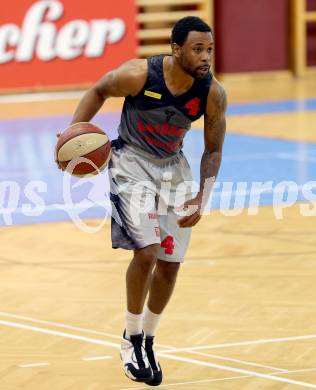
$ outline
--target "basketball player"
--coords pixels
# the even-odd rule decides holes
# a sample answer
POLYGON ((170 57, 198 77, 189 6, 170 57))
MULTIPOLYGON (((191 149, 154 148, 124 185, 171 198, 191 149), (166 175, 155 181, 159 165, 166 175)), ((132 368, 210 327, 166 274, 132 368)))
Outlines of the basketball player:
POLYGON ((119 128, 119 138, 112 142, 112 156, 109 167, 117 173, 111 179, 111 198, 113 207, 122 223, 112 217, 112 247, 133 250, 134 255, 126 274, 127 301, 126 324, 121 346, 121 353, 125 374, 133 380, 156 386, 162 382, 162 370, 153 349, 153 342, 161 316, 173 292, 179 268, 184 259, 189 240, 191 228, 200 220, 203 203, 208 197, 210 190, 205 191, 207 182, 215 178, 220 167, 225 128, 226 95, 223 88, 210 72, 210 67, 214 42, 211 28, 198 17, 187 17, 178 21, 173 27, 171 39, 172 55, 160 55, 145 59, 131 60, 104 75, 83 97, 74 115, 72 122, 90 121, 108 97, 125 97, 119 128), (170 197, 174 196, 179 184, 192 180, 190 168, 186 159, 181 151, 182 141, 192 122, 204 115, 204 131, 205 149, 201 158, 200 171, 200 192, 192 199, 187 199, 184 206, 192 211, 180 218, 174 205, 168 204, 164 215, 157 214, 157 194, 151 185, 143 188, 147 200, 152 198, 152 208, 140 216, 137 224, 133 218, 131 205, 133 190, 138 183, 152 183, 157 189, 164 183, 169 183, 170 197), (144 310, 147 294, 148 300, 144 310))

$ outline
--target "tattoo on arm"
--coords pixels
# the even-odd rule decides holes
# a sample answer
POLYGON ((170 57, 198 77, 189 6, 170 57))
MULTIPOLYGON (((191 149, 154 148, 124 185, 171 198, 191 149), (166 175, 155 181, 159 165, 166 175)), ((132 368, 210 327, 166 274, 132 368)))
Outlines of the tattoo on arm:
POLYGON ((205 149, 201 159, 200 172, 200 193, 208 198, 212 189, 212 186, 218 173, 221 162, 221 152, 225 134, 226 126, 225 113, 227 105, 226 94, 223 88, 221 86, 212 100, 212 109, 205 113, 205 149))
POLYGON ((215 181, 220 166, 221 160, 221 153, 215 152, 211 152, 205 149, 205 150, 202 156, 200 168, 200 192, 202 196, 204 191, 206 196, 208 198, 212 189, 212 186, 215 181))

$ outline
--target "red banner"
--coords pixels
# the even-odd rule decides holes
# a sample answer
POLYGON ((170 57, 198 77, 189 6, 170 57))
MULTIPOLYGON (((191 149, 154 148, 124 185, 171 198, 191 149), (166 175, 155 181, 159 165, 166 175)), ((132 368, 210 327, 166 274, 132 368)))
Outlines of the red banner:
POLYGON ((136 10, 135 0, 90 0, 86 1, 70 0, 10 0, 2 7, 0 15, 0 89, 32 89, 40 87, 49 87, 79 85, 95 81, 105 72, 136 56, 137 41, 136 36, 136 10))

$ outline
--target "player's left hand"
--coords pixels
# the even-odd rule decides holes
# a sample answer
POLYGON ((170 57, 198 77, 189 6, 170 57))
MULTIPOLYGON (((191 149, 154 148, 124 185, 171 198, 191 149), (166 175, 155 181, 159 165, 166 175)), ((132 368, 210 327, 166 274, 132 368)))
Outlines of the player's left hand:
MULTIPOLYGON (((57 157, 56 148, 55 149, 54 154, 54 158, 56 163, 58 167, 58 169, 62 169, 59 162, 57 157)), ((57 133, 56 136, 58 139, 61 135, 61 133, 57 133)))
POLYGON ((201 211, 202 199, 199 197, 197 197, 185 202, 182 209, 185 211, 187 215, 179 219, 177 222, 180 228, 186 228, 195 226, 199 221, 201 218, 201 211))

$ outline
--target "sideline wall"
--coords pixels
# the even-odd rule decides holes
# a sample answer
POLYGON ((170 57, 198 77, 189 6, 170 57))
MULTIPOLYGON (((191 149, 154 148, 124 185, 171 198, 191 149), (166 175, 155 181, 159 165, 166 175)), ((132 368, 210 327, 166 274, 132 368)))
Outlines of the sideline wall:
POLYGON ((290 67, 290 30, 289 19, 290 9, 288 0, 214 0, 214 10, 216 38, 216 71, 220 73, 229 73, 248 72, 288 70, 290 67))

